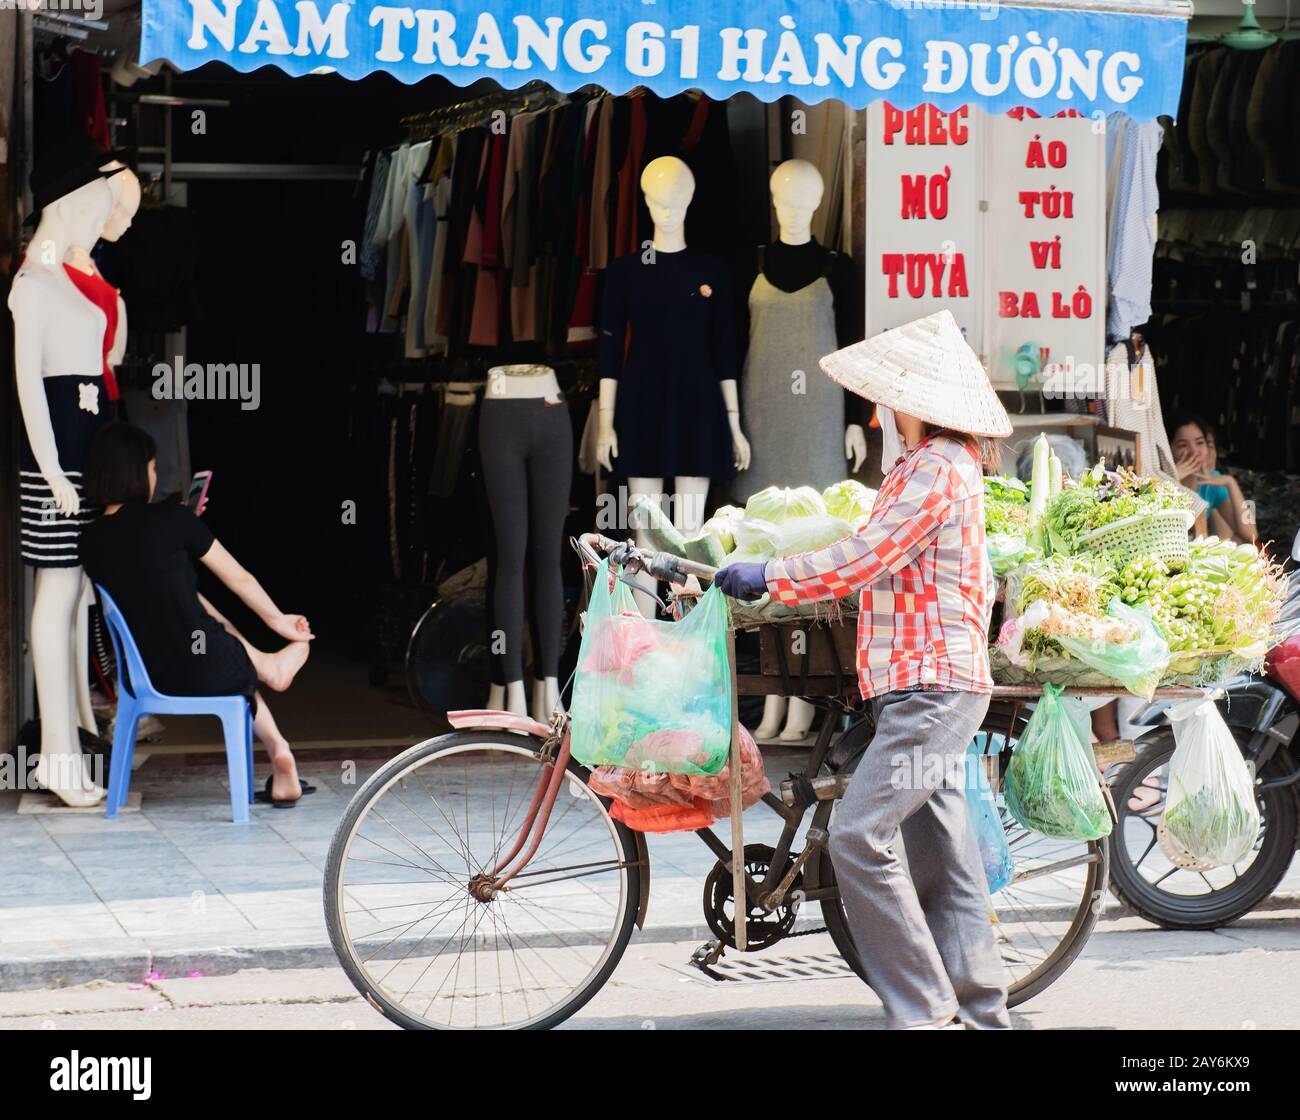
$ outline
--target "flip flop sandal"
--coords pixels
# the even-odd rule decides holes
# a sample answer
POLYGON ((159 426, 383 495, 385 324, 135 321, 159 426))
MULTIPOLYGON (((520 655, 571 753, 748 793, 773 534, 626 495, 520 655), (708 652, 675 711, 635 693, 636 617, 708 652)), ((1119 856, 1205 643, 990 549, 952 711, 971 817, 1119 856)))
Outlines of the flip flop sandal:
MULTIPOLYGON (((273 777, 268 777, 264 789, 255 793, 254 800, 259 803, 269 803, 278 809, 286 809, 293 808, 300 799, 277 799, 272 796, 273 777)), ((316 791, 316 787, 300 778, 301 795, 305 796, 316 791)))
POLYGON ((1164 791, 1160 788, 1160 781, 1157 775, 1152 774, 1144 778, 1141 783, 1130 796, 1128 802, 1128 811, 1141 816, 1148 816, 1161 803, 1164 791))

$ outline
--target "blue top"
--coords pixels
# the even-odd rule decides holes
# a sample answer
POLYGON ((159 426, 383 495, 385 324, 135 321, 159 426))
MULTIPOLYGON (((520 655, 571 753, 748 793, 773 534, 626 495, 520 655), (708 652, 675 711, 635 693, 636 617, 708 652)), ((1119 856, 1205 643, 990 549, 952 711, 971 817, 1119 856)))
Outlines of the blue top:
MULTIPOLYGON (((1230 494, 1229 490, 1223 486, 1218 486, 1206 483, 1198 484, 1197 491, 1198 495, 1209 505, 1211 509, 1216 509, 1229 500, 1230 494)), ((1220 471, 1214 470, 1209 473, 1213 475, 1221 475, 1220 471)))

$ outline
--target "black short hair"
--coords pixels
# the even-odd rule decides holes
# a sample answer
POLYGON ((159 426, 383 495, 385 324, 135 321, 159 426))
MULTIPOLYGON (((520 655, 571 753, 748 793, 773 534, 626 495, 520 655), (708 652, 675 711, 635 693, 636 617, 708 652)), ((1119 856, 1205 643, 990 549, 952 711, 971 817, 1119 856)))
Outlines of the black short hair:
POLYGON ((152 436, 144 430, 121 421, 112 421, 100 429, 93 438, 88 452, 84 478, 85 499, 88 505, 101 508, 114 504, 149 500, 148 463, 156 458, 156 444, 152 436))

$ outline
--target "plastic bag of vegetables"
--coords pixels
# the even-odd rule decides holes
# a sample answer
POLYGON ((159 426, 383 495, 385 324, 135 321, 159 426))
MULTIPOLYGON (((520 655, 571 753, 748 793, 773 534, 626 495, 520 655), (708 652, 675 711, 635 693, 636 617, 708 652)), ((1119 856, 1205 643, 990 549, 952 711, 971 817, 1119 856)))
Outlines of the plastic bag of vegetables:
POLYGON ((1147 612, 1125 604, 1119 597, 1109 600, 1105 613, 1107 617, 1130 627, 1135 635, 1132 640, 1116 642, 1059 634, 1055 637, 1065 651, 1086 665, 1099 671, 1121 684, 1130 692, 1147 700, 1151 699, 1170 663, 1170 649, 1164 637, 1147 612))
POLYGON ((712 586, 682 621, 670 622, 640 618, 627 585, 617 580, 612 589, 608 559, 598 565, 581 642, 571 713, 571 746, 573 757, 589 767, 608 765, 645 770, 652 773, 717 774, 726 763, 731 741, 731 677, 726 646, 728 607, 722 592, 712 586))
POLYGON ((1250 851, 1260 831, 1260 820, 1253 775, 1214 701, 1208 697, 1180 702, 1168 709, 1177 747, 1170 763, 1168 792, 1163 820, 1166 837, 1195 860, 1206 866, 1224 866, 1242 859, 1250 851))
POLYGON ((1043 694, 1024 733, 1014 747, 1004 781, 1004 797, 1008 811, 1024 828, 1053 838, 1084 841, 1097 839, 1111 833, 1111 818, 1100 787, 1100 777, 1094 757, 1059 698, 1062 688, 1046 683, 1043 694))
POLYGON ((997 755, 1002 750, 1003 736, 980 733, 972 741, 967 750, 965 792, 970 826, 976 837, 990 895, 999 892, 1015 877, 1012 857, 984 764, 985 754, 997 755))

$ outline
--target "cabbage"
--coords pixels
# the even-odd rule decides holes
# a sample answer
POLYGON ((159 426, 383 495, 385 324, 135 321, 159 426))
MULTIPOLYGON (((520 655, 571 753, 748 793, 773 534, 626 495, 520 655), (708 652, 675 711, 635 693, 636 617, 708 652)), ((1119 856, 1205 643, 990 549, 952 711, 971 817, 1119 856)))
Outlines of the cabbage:
POLYGON ((745 517, 733 525, 733 533, 736 549, 748 548, 756 544, 769 544, 777 526, 771 522, 756 518, 745 517))
POLYGON ((743 510, 733 506, 722 506, 701 526, 701 533, 711 533, 719 542, 725 552, 730 552, 737 546, 734 537, 735 524, 744 518, 743 510))
POLYGON ((853 534, 853 526, 844 519, 827 515, 792 519, 777 526, 772 538, 772 543, 775 554, 780 557, 791 556, 823 547, 853 534))
POLYGON ((745 546, 738 547, 725 557, 725 566, 740 563, 757 563, 766 561, 774 558, 772 544, 760 540, 745 546))
POLYGON ((877 493, 854 479, 846 479, 827 487, 821 492, 828 513, 849 522, 854 522, 869 514, 877 493))
POLYGON ((845 520, 827 515, 818 515, 791 519, 778 525, 748 518, 736 526, 737 548, 726 557, 726 564, 763 561, 776 557, 786 557, 820 548, 853 534, 853 526, 845 520))
POLYGON ((779 523, 794 518, 827 514, 826 505, 819 491, 807 486, 789 489, 771 486, 753 495, 746 504, 744 512, 747 519, 757 519, 773 523, 779 523))

